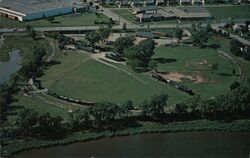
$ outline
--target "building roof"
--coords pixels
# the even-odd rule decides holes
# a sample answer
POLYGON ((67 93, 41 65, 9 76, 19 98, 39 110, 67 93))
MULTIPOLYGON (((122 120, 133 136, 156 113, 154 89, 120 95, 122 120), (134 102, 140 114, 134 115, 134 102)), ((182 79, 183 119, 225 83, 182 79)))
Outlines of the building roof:
POLYGON ((156 18, 163 18, 164 16, 163 15, 159 13, 154 13, 156 14, 137 14, 136 17, 141 19, 145 19, 156 18))
POLYGON ((147 38, 153 38, 156 36, 151 32, 139 32, 135 35, 137 36, 147 38))
POLYGON ((67 7, 71 7, 71 6, 74 2, 75 4, 79 2, 79 0, 3 0, 1 1, 0 2, 0 8, 2 8, 15 11, 21 13, 26 14, 30 14, 32 13, 45 11, 53 9, 57 9, 67 7))

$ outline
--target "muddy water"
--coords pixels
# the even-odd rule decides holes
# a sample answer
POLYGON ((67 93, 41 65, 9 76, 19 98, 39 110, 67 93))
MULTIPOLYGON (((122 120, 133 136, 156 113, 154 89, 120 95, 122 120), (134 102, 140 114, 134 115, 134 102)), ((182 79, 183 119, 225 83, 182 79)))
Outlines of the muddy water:
POLYGON ((147 134, 141 135, 120 137, 110 138, 106 138, 94 141, 84 142, 64 146, 60 146, 43 149, 20 153, 17 157, 20 158, 53 158, 58 157, 63 158, 98 157, 137 157, 135 158, 158 157, 183 158, 183 157, 194 158, 208 158, 212 157, 223 158, 249 158, 250 154, 250 133, 236 133, 214 132, 192 132, 188 133, 177 133, 155 134, 147 134))

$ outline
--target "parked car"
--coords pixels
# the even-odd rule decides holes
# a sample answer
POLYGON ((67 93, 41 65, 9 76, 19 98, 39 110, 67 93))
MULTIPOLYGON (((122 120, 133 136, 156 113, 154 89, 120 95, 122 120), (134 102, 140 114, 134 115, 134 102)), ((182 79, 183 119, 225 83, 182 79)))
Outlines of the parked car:
POLYGON ((113 52, 108 52, 110 53, 106 53, 105 56, 106 58, 111 59, 117 61, 123 61, 123 57, 122 59, 121 55, 118 54, 113 52))

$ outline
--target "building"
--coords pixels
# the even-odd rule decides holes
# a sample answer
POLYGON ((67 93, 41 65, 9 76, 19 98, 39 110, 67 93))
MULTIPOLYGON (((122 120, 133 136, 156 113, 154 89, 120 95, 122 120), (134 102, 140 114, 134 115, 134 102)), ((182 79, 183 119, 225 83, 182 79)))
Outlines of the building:
POLYGON ((66 14, 71 13, 77 10, 81 10, 80 8, 85 6, 78 0, 4 0, 0 1, 0 16, 2 16, 13 19, 21 21, 26 21, 40 19, 45 18, 50 16, 54 16, 66 14))
POLYGON ((142 13, 136 15, 137 21, 141 22, 139 23, 146 22, 155 21, 159 21, 164 19, 164 16, 163 15, 159 13, 151 14, 140 14, 142 13))
POLYGON ((146 6, 142 7, 134 7, 133 10, 133 14, 141 14, 139 13, 152 14, 157 13, 158 7, 156 6, 146 6))

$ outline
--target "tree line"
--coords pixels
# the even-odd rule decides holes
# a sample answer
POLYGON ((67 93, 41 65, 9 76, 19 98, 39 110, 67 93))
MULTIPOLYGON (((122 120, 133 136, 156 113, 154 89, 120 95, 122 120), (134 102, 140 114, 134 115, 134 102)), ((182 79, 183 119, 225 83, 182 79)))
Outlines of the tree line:
POLYGON ((140 113, 137 115, 133 113, 135 106, 132 101, 128 101, 122 104, 118 104, 107 102, 98 103, 86 109, 79 109, 68 113, 68 119, 65 120, 60 117, 56 117, 52 116, 48 113, 43 114, 39 114, 33 110, 27 109, 22 110, 18 115, 14 128, 6 130, 4 133, 7 135, 22 136, 29 136, 47 139, 58 138, 65 136, 70 133, 87 130, 111 130, 113 131, 130 127, 132 127, 140 121, 168 122, 177 121, 185 121, 201 119, 211 120, 215 120, 223 122, 230 122, 239 119, 245 119, 250 117, 250 91, 249 87, 243 87, 241 86, 234 89, 227 93, 212 99, 204 99, 197 95, 185 102, 180 104, 176 104, 174 108, 167 106, 168 96, 165 94, 154 96, 142 102, 139 106, 140 113))
POLYGON ((249 45, 248 47, 243 44, 238 40, 236 39, 232 39, 230 42, 230 51, 233 55, 244 58, 246 60, 250 60, 250 49, 249 45))

